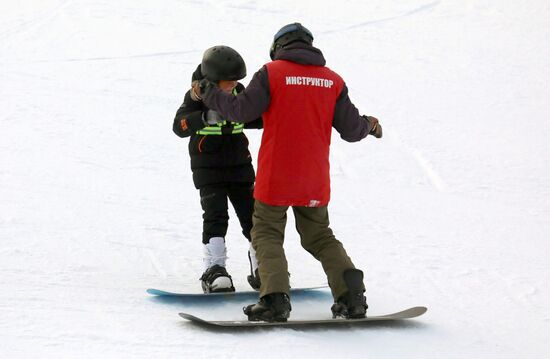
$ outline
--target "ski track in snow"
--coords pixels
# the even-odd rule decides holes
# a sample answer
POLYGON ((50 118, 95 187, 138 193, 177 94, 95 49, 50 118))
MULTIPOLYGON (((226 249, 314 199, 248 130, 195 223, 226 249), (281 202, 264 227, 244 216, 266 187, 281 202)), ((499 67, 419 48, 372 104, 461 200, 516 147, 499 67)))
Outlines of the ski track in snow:
POLYGON ((154 268, 158 273, 161 278, 167 278, 167 273, 163 269, 157 258, 151 250, 144 250, 151 263, 154 268))
MULTIPOLYGON (((530 4, 464 1, 330 2, 168 1, 162 5, 130 1, 27 1, 0 4, 0 129, 0 283, 5 290, 0 296, 4 319, 0 325, 0 357, 91 358, 139 358, 162 357, 239 358, 256 354, 266 358, 402 358, 508 358, 548 356, 550 281, 550 194, 548 101, 550 69, 547 63, 550 7, 541 0, 530 4), (190 176, 187 142, 171 134, 171 120, 188 87, 191 74, 207 47, 224 43, 236 48, 247 61, 248 79, 267 59, 273 33, 282 25, 296 20, 311 28, 331 68, 341 73, 360 112, 380 118, 385 137, 349 144, 333 133, 331 164, 332 179, 331 226, 358 267, 364 269, 370 314, 375 315, 415 305, 427 305, 427 314, 407 323, 358 328, 280 329, 213 332, 182 321, 176 313, 186 311, 212 319, 244 319, 241 308, 249 302, 193 303, 155 299, 144 292, 150 287, 198 293, 202 262, 200 204, 190 176)), ((302 249, 290 214, 285 241, 292 287, 324 284, 321 265, 302 249)), ((231 208, 228 235, 228 268, 238 290, 248 290, 247 245, 231 208)), ((320 301, 293 301, 292 318, 329 317, 331 300, 329 293, 320 301)), ((256 159, 262 131, 248 131, 252 155, 256 159)))
MULTIPOLYGON (((127 60, 147 58, 168 57, 185 55, 192 54, 197 54, 201 52, 198 50, 191 50, 189 51, 175 51, 155 53, 140 54, 127 56, 98 57, 88 58, 72 58, 66 59, 44 60, 39 60, 28 62, 31 63, 58 63, 83 62, 104 61, 123 60, 127 60)), ((182 64, 195 64, 190 62, 184 62, 183 60, 182 64)), ((18 63, 12 60, 11 63, 18 63)))
POLYGON ((42 12, 35 16, 33 16, 29 19, 26 19, 14 27, 0 32, 0 38, 4 44, 5 44, 15 38, 23 36, 32 32, 36 30, 41 26, 47 24, 53 20, 59 15, 61 11, 71 4, 74 0, 65 0, 50 10, 49 9, 42 12))
POLYGON ((340 33, 344 31, 360 28, 377 24, 380 24, 401 19, 405 17, 411 16, 422 12, 431 10, 438 5, 441 1, 435 1, 418 7, 411 10, 395 16, 375 20, 371 20, 346 27, 332 30, 325 31, 321 31, 320 34, 340 33))
POLYGON ((415 148, 412 148, 402 140, 402 136, 392 127, 389 132, 389 136, 385 136, 390 138, 397 146, 401 148, 406 152, 411 155, 414 160, 422 170, 433 186, 437 191, 441 192, 445 192, 448 186, 447 185, 438 172, 437 172, 432 164, 421 151, 415 148))

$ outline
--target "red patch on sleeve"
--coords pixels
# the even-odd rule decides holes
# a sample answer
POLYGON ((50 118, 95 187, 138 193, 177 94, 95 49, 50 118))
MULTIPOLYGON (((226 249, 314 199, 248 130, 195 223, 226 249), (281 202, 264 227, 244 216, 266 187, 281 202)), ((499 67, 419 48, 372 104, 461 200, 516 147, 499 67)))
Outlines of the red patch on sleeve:
POLYGON ((187 124, 186 119, 182 119, 181 122, 181 129, 184 131, 186 131, 188 128, 187 124))

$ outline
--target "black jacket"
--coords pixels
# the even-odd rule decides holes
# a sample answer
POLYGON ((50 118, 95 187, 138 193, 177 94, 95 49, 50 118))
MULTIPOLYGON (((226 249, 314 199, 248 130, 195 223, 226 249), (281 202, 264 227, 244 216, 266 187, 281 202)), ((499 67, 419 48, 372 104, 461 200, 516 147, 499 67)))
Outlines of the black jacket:
MULTIPOLYGON (((222 127, 223 135, 200 135, 196 132, 206 127, 201 115, 209 109, 200 101, 194 101, 191 97, 190 90, 185 95, 183 103, 178 110, 173 122, 173 132, 180 137, 190 137, 189 146, 189 151, 194 184, 198 188, 211 184, 230 182, 245 182, 254 183, 255 175, 252 163, 251 155, 248 149, 248 140, 245 133, 231 134, 233 125, 229 123, 222 127)), ((245 128, 263 128, 262 118, 258 118, 245 124, 245 128)), ((200 79, 200 64, 193 76, 193 80, 200 79)), ((237 92, 243 92, 244 86, 239 83, 236 88, 237 92)))
MULTIPOLYGON (((240 122, 246 123, 257 118, 268 109, 270 102, 270 90, 267 69, 264 65, 260 70, 256 72, 245 90, 238 96, 228 96, 215 86, 205 94, 203 101, 229 119, 238 118, 240 122)), ((360 115, 358 110, 349 99, 347 86, 345 84, 336 102, 332 126, 339 132, 342 139, 349 142, 359 141, 368 135, 373 126, 371 121, 360 115)), ((276 52, 275 60, 286 60, 302 64, 324 66, 326 62, 322 53, 319 49, 301 42, 296 42, 276 52)))

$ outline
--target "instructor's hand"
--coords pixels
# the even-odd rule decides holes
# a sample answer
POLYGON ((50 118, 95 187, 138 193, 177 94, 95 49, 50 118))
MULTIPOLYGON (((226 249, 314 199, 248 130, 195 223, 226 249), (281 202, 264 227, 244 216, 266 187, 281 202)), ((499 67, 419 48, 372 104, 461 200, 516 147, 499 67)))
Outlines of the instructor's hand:
POLYGON ((382 136, 382 128, 380 124, 378 119, 372 116, 362 116, 369 124, 371 128, 369 134, 374 136, 377 138, 381 138, 382 136))

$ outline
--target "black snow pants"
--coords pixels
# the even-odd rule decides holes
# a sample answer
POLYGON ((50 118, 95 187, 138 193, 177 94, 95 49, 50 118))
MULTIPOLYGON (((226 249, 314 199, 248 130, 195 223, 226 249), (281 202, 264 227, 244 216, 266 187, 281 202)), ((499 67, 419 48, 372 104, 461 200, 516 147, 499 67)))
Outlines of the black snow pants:
POLYGON ((254 205, 253 190, 254 186, 253 183, 247 183, 231 182, 204 186, 200 188, 201 205, 203 210, 203 236, 202 240, 203 244, 209 243, 210 238, 217 237, 221 237, 225 238, 227 232, 229 216, 228 213, 228 198, 233 206, 239 220, 242 230, 243 235, 250 241, 251 239, 250 232, 252 228, 252 217, 254 205))

